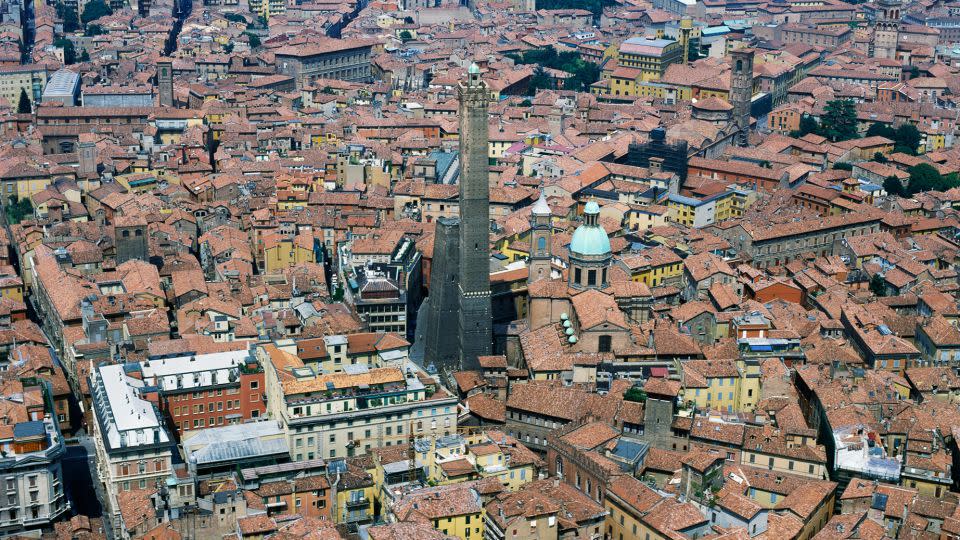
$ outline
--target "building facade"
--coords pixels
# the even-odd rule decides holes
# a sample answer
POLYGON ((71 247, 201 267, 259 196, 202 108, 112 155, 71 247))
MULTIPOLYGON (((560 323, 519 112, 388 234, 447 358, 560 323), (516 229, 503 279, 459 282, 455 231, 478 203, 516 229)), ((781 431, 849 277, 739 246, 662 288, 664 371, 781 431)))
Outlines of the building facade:
POLYGON ((352 40, 329 40, 324 42, 307 46, 289 46, 278 49, 276 53, 276 63, 279 73, 293 77, 299 90, 310 85, 318 79, 334 79, 352 82, 371 82, 371 51, 373 46, 369 43, 352 40))
POLYGON ((388 354, 378 355, 372 367, 362 364, 343 366, 341 371, 322 370, 316 363, 304 363, 296 354, 296 346, 269 344, 258 348, 257 353, 265 372, 268 415, 282 424, 286 432, 291 455, 294 460, 346 457, 364 454, 375 448, 406 443, 411 432, 414 436, 447 435, 456 432, 457 398, 436 384, 406 358, 390 359, 388 354))
POLYGON ((64 492, 61 461, 66 449, 55 419, 46 418, 16 423, 7 436, 0 436, 0 446, 3 450, 3 456, 0 460, 0 478, 5 494, 0 515, 0 534, 17 533, 30 529, 49 527, 68 511, 70 507, 64 492))
POLYGON ((93 433, 97 456, 98 476, 104 487, 107 507, 104 518, 111 520, 115 528, 120 527, 121 521, 118 499, 123 492, 149 488, 165 481, 172 472, 172 442, 155 405, 140 395, 136 387, 139 383, 125 374, 123 365, 114 364, 96 367, 91 373, 90 382, 94 420, 93 433))
POLYGON ((266 412, 262 397, 263 387, 263 372, 253 355, 247 350, 241 350, 210 354, 181 356, 169 358, 151 358, 139 364, 140 373, 127 373, 135 377, 139 375, 148 386, 157 388, 161 412, 180 437, 187 431, 240 423, 259 418, 266 412))

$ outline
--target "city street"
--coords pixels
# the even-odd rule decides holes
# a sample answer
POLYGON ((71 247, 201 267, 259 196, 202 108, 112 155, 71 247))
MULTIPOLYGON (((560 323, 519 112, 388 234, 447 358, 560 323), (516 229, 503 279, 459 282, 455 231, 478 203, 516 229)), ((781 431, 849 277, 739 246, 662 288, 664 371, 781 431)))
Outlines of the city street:
MULTIPOLYGON (((77 437, 78 443, 67 446, 65 456, 63 460, 64 482, 65 488, 75 514, 81 514, 90 517, 101 517, 103 513, 103 502, 105 498, 101 483, 97 475, 94 443, 92 439, 81 432, 77 437)), ((110 522, 105 519, 103 524, 108 537, 110 537, 110 522)))

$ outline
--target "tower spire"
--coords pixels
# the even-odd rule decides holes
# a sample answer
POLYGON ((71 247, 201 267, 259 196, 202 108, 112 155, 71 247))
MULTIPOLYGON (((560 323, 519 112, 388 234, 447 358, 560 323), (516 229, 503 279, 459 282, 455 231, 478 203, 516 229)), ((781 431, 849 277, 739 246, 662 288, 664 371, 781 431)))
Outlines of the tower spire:
POLYGON ((531 236, 528 269, 528 284, 541 279, 551 277, 552 245, 551 238, 552 234, 551 211, 542 189, 539 196, 532 208, 530 220, 531 228, 531 236))

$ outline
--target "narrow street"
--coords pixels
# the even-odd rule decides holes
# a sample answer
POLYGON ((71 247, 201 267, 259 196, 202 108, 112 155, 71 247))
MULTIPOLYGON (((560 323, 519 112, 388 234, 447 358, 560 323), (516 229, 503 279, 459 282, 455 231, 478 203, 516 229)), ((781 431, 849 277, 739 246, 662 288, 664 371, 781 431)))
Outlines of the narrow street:
MULTIPOLYGON (((103 517, 103 502, 106 496, 96 470, 96 454, 93 440, 81 431, 77 437, 77 443, 68 445, 63 460, 64 482, 65 488, 75 514, 81 514, 90 517, 103 517)), ((107 538, 113 538, 109 519, 103 519, 103 524, 107 538)))

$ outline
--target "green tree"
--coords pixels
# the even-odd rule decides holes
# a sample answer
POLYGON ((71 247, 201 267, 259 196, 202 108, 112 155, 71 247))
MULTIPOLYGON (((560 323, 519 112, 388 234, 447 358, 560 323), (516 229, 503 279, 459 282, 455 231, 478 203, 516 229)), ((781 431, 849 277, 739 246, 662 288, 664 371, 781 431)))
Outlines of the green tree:
POLYGON ((68 65, 76 63, 76 50, 73 42, 68 39, 61 37, 54 41, 53 45, 58 48, 62 48, 64 52, 64 63, 68 65))
POLYGON ((5 208, 5 212, 9 224, 15 224, 32 215, 33 209, 30 199, 26 198, 18 200, 15 196, 11 195, 8 200, 9 201, 5 208))
POLYGON ((858 136, 856 128, 857 124, 856 109, 853 101, 848 99, 840 99, 827 102, 824 112, 820 120, 820 129, 819 134, 835 142, 853 139, 858 136))
POLYGON ((642 403, 646 401, 647 395, 645 391, 640 388, 635 387, 631 387, 623 394, 623 399, 627 401, 638 402, 642 403))
POLYGON ((887 138, 891 140, 895 140, 896 132, 893 128, 885 124, 879 122, 875 122, 870 125, 865 136, 870 137, 875 136, 879 136, 887 138))
POLYGON ((926 191, 937 190, 941 190, 944 186, 943 179, 937 169, 928 163, 921 163, 908 169, 910 175, 908 187, 910 194, 926 191))
POLYGON ((231 22, 238 23, 245 23, 246 21, 245 17, 241 14, 237 13, 225 13, 224 16, 225 19, 231 22))
POLYGON ((874 274, 871 278, 869 284, 869 290, 874 294, 881 297, 886 295, 886 287, 884 278, 879 274, 874 274))
POLYGON ((891 195, 902 196, 908 195, 905 190, 903 184, 898 177, 891 175, 884 180, 883 187, 886 192, 891 195))
POLYGON ((90 0, 84 7, 81 16, 81 22, 85 25, 102 17, 107 16, 112 14, 112 10, 108 4, 103 0, 90 0))
POLYGON ((564 71, 573 75, 565 82, 565 88, 577 91, 587 91, 600 77, 600 68, 596 64, 582 60, 576 52, 571 51, 559 53, 551 46, 545 48, 529 50, 521 54, 508 54, 507 56, 519 64, 533 64, 545 68, 550 68, 564 71))
POLYGON ((243 32, 248 38, 250 48, 253 49, 260 47, 261 43, 259 36, 250 32, 243 32))
POLYGON ((617 4, 614 0, 536 0, 535 4, 536 10, 545 9, 583 9, 592 12, 595 18, 599 18, 602 13, 603 8, 617 4))
POLYGON ((82 62, 89 62, 90 60, 90 56, 87 50, 83 49, 79 57, 79 61, 82 62))
POLYGON ((528 91, 531 95, 535 95, 539 89, 552 89, 554 86, 552 77, 548 74, 542 66, 537 66, 534 71, 529 84, 528 91))
POLYGON ((62 22, 63 26, 63 33, 72 33, 78 30, 80 27, 76 9, 70 6, 58 3, 56 6, 56 11, 58 16, 62 22))
POLYGON ((852 171, 853 167, 851 163, 847 162, 837 162, 833 164, 832 169, 837 170, 852 171))
POLYGON ((400 40, 404 43, 413 39, 413 37, 410 31, 408 30, 402 30, 399 34, 398 36, 400 40))
POLYGON ((893 139, 895 142, 895 152, 902 152, 911 155, 916 155, 918 149, 921 141, 921 135, 917 127, 909 123, 904 123, 896 128, 893 139))
POLYGON ((882 153, 880 152, 875 152, 874 157, 873 155, 872 161, 880 163, 887 163, 888 161, 887 157, 882 153))
POLYGON ((98 24, 89 24, 86 28, 85 35, 91 37, 105 34, 106 32, 102 25, 98 24))
POLYGON ((230 54, 233 52, 234 48, 234 43, 231 41, 222 46, 226 54, 230 54))
POLYGON ((25 89, 21 88, 21 90, 18 101, 17 112, 21 114, 30 114, 32 111, 32 107, 31 102, 29 98, 25 89))
POLYGON ((821 127, 815 118, 807 114, 803 114, 800 120, 798 129, 791 132, 790 134, 792 137, 799 138, 811 133, 817 133, 821 127))

